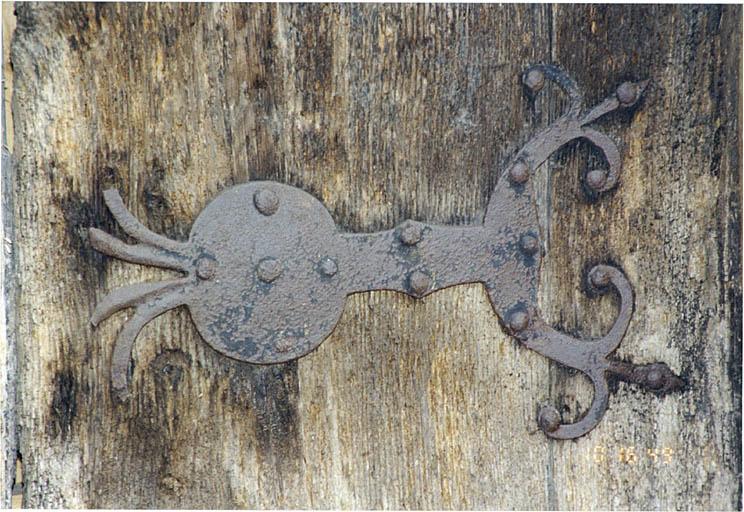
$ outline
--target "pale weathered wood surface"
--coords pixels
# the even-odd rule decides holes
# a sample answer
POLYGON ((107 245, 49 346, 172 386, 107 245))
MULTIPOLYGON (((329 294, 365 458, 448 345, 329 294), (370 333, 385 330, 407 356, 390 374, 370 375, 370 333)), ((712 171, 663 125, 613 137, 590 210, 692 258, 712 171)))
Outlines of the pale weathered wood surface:
POLYGON ((25 506, 159 507, 572 508, 734 509, 740 506, 741 264, 740 82, 741 12, 740 7, 446 6, 16 4, 17 24, 11 54, 14 76, 14 200, 20 448, 25 474, 25 506), (617 309, 612 297, 590 298, 583 293, 584 272, 593 262, 610 261, 624 268, 636 289, 636 311, 619 353, 640 363, 664 359, 691 384, 687 392, 660 399, 621 384, 600 427, 577 442, 549 441, 535 427, 536 406, 553 400, 573 419, 590 403, 589 384, 517 344, 502 332, 481 285, 448 289, 419 301, 389 291, 350 297, 338 327, 316 352, 289 364, 261 368, 228 360, 202 343, 183 308, 163 315, 144 329, 135 347, 134 398, 124 406, 111 402, 108 367, 115 334, 127 315, 119 314, 94 331, 87 319, 102 294, 120 285, 162 278, 167 272, 121 263, 90 249, 85 228, 94 225, 122 236, 102 204, 102 189, 118 186, 128 206, 154 230, 184 240, 194 218, 210 199, 231 184, 266 178, 301 187, 322 200, 342 228, 368 231, 391 227, 407 217, 454 225, 479 222, 502 162, 532 133, 558 114, 563 100, 553 87, 542 93, 534 109, 519 84, 519 71, 533 62, 558 62, 573 75, 595 103, 626 79, 653 79, 645 100, 633 114, 613 114, 602 123, 623 149, 625 170, 619 190, 591 204, 584 199, 579 178, 591 154, 585 145, 570 146, 540 171, 540 217, 548 243, 540 290, 542 312, 553 324, 575 334, 598 335, 611 324, 617 309))
POLYGON ((13 497, 14 482, 17 464, 17 430, 15 393, 17 384, 16 348, 12 321, 14 308, 13 297, 5 291, 13 289, 14 274, 12 266, 12 228, 13 224, 11 182, 12 173, 8 172, 12 164, 10 150, 13 144, 12 133, 12 110, 9 105, 12 94, 12 71, 10 63, 10 42, 15 24, 12 3, 5 1, 2 5, 2 52, 3 56, 2 77, 2 172, 0 176, 0 480, 1 484, 0 507, 8 507, 17 502, 20 496, 13 497))

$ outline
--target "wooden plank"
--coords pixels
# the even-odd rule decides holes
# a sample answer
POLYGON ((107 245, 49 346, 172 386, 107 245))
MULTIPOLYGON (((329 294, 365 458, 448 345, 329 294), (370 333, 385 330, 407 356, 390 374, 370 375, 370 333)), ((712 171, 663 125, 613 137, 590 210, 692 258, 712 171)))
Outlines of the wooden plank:
POLYGON ((8 2, 2 4, 2 51, 3 55, 2 88, 2 172, 0 178, 0 488, 2 492, 0 499, 0 506, 7 508, 16 503, 13 494, 17 460, 17 431, 16 408, 17 364, 13 320, 15 280, 12 263, 13 216, 12 207, 12 195, 8 193, 11 174, 9 170, 12 165, 10 150, 13 146, 12 113, 10 106, 10 99, 12 91, 12 71, 9 60, 11 35, 15 27, 12 3, 8 2))
POLYGON ((622 8, 526 6, 375 6, 20 4, 13 48, 16 173, 13 177, 18 276, 22 286, 15 315, 18 328, 21 398, 19 406, 26 506, 154 507, 479 508, 736 508, 739 502, 740 415, 740 154, 739 85, 741 8, 622 8), (631 118, 618 115, 605 121, 608 131, 625 146, 625 175, 618 191, 592 205, 583 201, 577 179, 590 151, 584 146, 569 147, 541 171, 540 215, 550 243, 541 284, 541 305, 547 318, 565 330, 597 335, 616 314, 611 298, 589 299, 582 294, 581 273, 589 263, 608 259, 622 266, 637 288, 636 313, 620 352, 638 362, 665 359, 692 384, 689 392, 660 400, 621 385, 603 424, 580 442, 549 442, 534 426, 537 404, 555 400, 575 417, 591 399, 587 384, 504 335, 480 285, 457 286, 419 301, 388 291, 351 296, 337 328, 315 353, 286 365, 259 367, 228 360, 202 343, 183 309, 160 316, 142 331, 134 351, 133 400, 118 406, 109 396, 108 368, 114 336, 127 314, 118 315, 94 331, 87 321, 94 304, 109 289, 139 281, 162 279, 168 273, 104 258, 89 247, 85 228, 93 225, 122 236, 100 201, 103 188, 118 186, 128 206, 154 231, 184 240, 194 218, 209 200, 230 184, 266 178, 301 187, 321 199, 343 229, 368 231, 388 228, 407 218, 454 224, 478 223, 501 164, 537 129, 557 114, 562 100, 549 88, 532 109, 517 79, 526 64, 553 60, 564 65, 596 101, 625 78, 655 78, 644 106, 631 118))
MULTIPOLYGON (((740 129, 741 9, 714 7, 574 8, 569 6, 556 10, 555 59, 574 71, 577 81, 600 92, 626 79, 652 79, 644 104, 629 123, 620 116, 606 124, 613 139, 623 142, 625 158, 624 182, 609 199, 578 209, 574 200, 580 193, 578 178, 589 151, 580 147, 566 157, 565 166, 553 174, 556 185, 551 198, 550 255, 545 269, 552 319, 565 329, 586 331, 592 325, 608 326, 613 314, 578 292, 581 277, 575 254, 584 262, 609 260, 623 267, 636 290, 635 314, 618 354, 641 363, 665 360, 689 382, 689 392, 660 400, 622 384, 592 444, 608 459, 585 476, 571 468, 587 455, 581 444, 565 443, 556 447, 556 488, 562 488, 557 507, 587 508, 740 509, 741 461, 741 280, 741 180, 740 129), (637 463, 617 463, 630 448, 638 455, 637 463)), ((571 395, 576 388, 559 370, 556 374, 555 392, 571 395)))

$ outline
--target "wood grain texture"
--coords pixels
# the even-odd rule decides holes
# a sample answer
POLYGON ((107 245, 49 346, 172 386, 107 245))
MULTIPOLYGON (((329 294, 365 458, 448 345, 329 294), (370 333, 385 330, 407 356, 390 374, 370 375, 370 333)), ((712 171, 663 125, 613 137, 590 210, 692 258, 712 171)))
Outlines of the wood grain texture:
POLYGON ((20 446, 25 472, 24 505, 32 507, 88 507, 733 509, 740 507, 741 267, 740 79, 741 9, 737 7, 449 6, 19 4, 11 58, 14 72, 14 207, 20 446), (130 209, 152 229, 174 239, 186 239, 191 222, 210 199, 232 184, 265 178, 300 187, 322 200, 342 229, 364 231, 388 228, 407 218, 457 225, 479 222, 501 166, 530 135, 560 114, 563 98, 549 87, 533 106, 523 94, 518 73, 530 63, 553 61, 565 66, 595 103, 625 79, 653 79, 643 105, 632 114, 613 114, 601 124, 623 149, 625 168, 618 190, 595 202, 586 201, 578 178, 595 157, 582 143, 564 149, 538 172, 540 218, 548 249, 541 280, 540 303, 547 320, 569 332, 596 336, 611 324, 617 309, 611 297, 591 298, 583 293, 584 272, 594 263, 607 260, 625 269, 637 292, 635 314, 619 353, 640 363, 663 359, 691 384, 685 393, 660 399, 621 384, 601 425, 577 442, 552 442, 537 431, 534 419, 539 403, 556 402, 568 419, 577 417, 591 401, 591 391, 584 380, 522 347, 502 331, 481 285, 455 286, 419 301, 389 291, 350 296, 337 328, 318 350, 293 363, 261 367, 228 360, 201 342, 184 308, 165 314, 143 329, 134 350, 133 400, 120 406, 110 398, 108 369, 115 334, 128 314, 117 315, 94 330, 87 321, 94 305, 107 291, 132 282, 161 279, 168 273, 101 257, 87 242, 88 225, 124 236, 102 204, 102 189, 117 186, 130 209))
POLYGON ((14 290, 15 273, 13 269, 13 215, 11 185, 12 174, 9 170, 12 165, 11 149, 13 144, 11 99, 12 93, 12 70, 10 64, 10 41, 15 25, 12 4, 8 2, 2 4, 2 52, 3 56, 2 81, 2 168, 0 176, 0 365, 0 480, 1 484, 0 507, 9 508, 17 501, 17 496, 13 497, 17 460, 17 441, 16 398, 17 376, 15 332, 13 323, 14 297, 10 290, 14 290))

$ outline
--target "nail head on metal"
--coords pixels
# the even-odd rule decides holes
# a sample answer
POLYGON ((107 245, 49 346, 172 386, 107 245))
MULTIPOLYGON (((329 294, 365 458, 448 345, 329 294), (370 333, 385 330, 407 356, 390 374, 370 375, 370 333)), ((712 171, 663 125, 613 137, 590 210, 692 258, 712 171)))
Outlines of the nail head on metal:
POLYGON ((258 278, 265 283, 270 283, 277 279, 282 274, 282 265, 277 259, 269 257, 261 260, 256 269, 258 278))
POLYGON ((538 426, 545 432, 554 432, 559 428, 561 421, 561 416, 558 410, 552 406, 543 406, 540 410, 538 416, 538 426))
POLYGON ((509 172, 509 175, 512 182, 518 184, 522 184, 526 182, 529 177, 529 169, 526 163, 520 160, 515 163, 511 168, 509 172))
POLYGON ((208 280, 213 278, 215 274, 216 270, 216 262, 209 258, 200 258, 197 262, 196 267, 196 271, 197 277, 203 280, 208 280))
POLYGON ((627 106, 633 104, 637 100, 638 90, 637 85, 631 82, 624 82, 617 88, 616 93, 618 100, 623 106, 627 106))
POLYGON ((663 387, 664 383, 664 377, 663 373, 659 370, 654 368, 647 373, 646 380, 648 386, 653 389, 659 389, 663 387))
POLYGON ((424 272, 417 270, 410 275, 409 280, 409 286, 412 292, 417 295, 423 295, 430 289, 431 283, 431 277, 424 272))
POLYGON ((336 263, 332 258, 326 257, 321 261, 320 268, 321 272, 327 277, 331 277, 337 273, 338 268, 336 263))
POLYGON ((411 246, 415 245, 422 240, 422 226, 412 223, 408 223, 402 227, 399 232, 399 238, 404 245, 411 246))
POLYGON ((524 76, 524 84, 529 88, 532 93, 536 93, 540 91, 543 87, 545 83, 545 78, 544 74, 541 70, 537 69, 532 69, 524 76))
POLYGON ((528 327, 529 321, 529 315, 524 311, 520 310, 511 314, 509 321, 509 326, 514 332, 518 332, 522 331, 528 327))
POLYGON ((539 249, 539 241, 537 237, 531 234, 523 234, 520 239, 520 248, 525 254, 530 255, 537 253, 539 249))
POLYGON ((607 174, 605 170, 593 170, 587 173, 586 179, 587 183, 593 190, 597 191, 601 189, 605 184, 607 180, 607 174))
POLYGON ((592 284, 597 287, 604 287, 608 285, 610 281, 610 276, 607 271, 601 268, 596 268, 591 272, 590 277, 592 284))
POLYGON ((257 210, 262 214, 266 216, 271 216, 278 210, 279 202, 278 196, 272 191, 265 188, 261 188, 254 195, 254 204, 257 210))

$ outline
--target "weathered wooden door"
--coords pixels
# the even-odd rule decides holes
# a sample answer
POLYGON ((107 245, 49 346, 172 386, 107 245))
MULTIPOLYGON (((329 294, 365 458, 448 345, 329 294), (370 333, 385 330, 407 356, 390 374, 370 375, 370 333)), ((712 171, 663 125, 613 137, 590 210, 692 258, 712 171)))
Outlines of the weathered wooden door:
POLYGON ((3 479, 8 500, 17 458, 23 470, 23 504, 32 507, 89 507, 733 509, 741 505, 741 7, 582 6, 41 4, 17 3, 9 56, 13 167, 2 168, 6 250, 5 294, 8 336, 3 339, 3 479), (124 237, 101 201, 104 188, 118 187, 128 207, 152 230, 183 241, 200 209, 230 185, 263 178, 299 187, 320 199, 345 231, 389 229, 407 218, 454 225, 478 223, 503 164, 530 136, 562 112, 566 99, 550 85, 532 103, 519 80, 527 64, 558 63, 574 77, 594 105, 625 80, 651 79, 642 106, 601 120, 603 128, 621 147, 624 169, 618 189, 593 201, 586 200, 581 173, 597 158, 586 144, 571 144, 537 170, 538 210, 546 251, 539 287, 540 309, 551 324, 579 336, 598 336, 610 326, 618 310, 613 297, 584 294, 585 270, 595 262, 610 262, 625 270, 636 292, 634 317, 617 354, 636 363, 664 360, 689 384, 684 392, 660 398, 619 383, 600 426, 578 441, 550 441, 535 426, 535 412, 542 403, 557 403, 568 421, 578 417, 592 399, 588 381, 520 345, 502 329, 479 283, 452 287, 419 300, 392 291, 351 295, 334 333, 316 350, 300 360, 271 367, 231 361, 202 342, 184 308, 163 314, 144 329, 135 345, 131 400, 112 401, 108 372, 115 336, 128 314, 123 312, 94 329, 88 321, 96 301, 117 286, 163 278, 170 273, 106 258, 90 248, 87 227, 94 226, 124 237))

